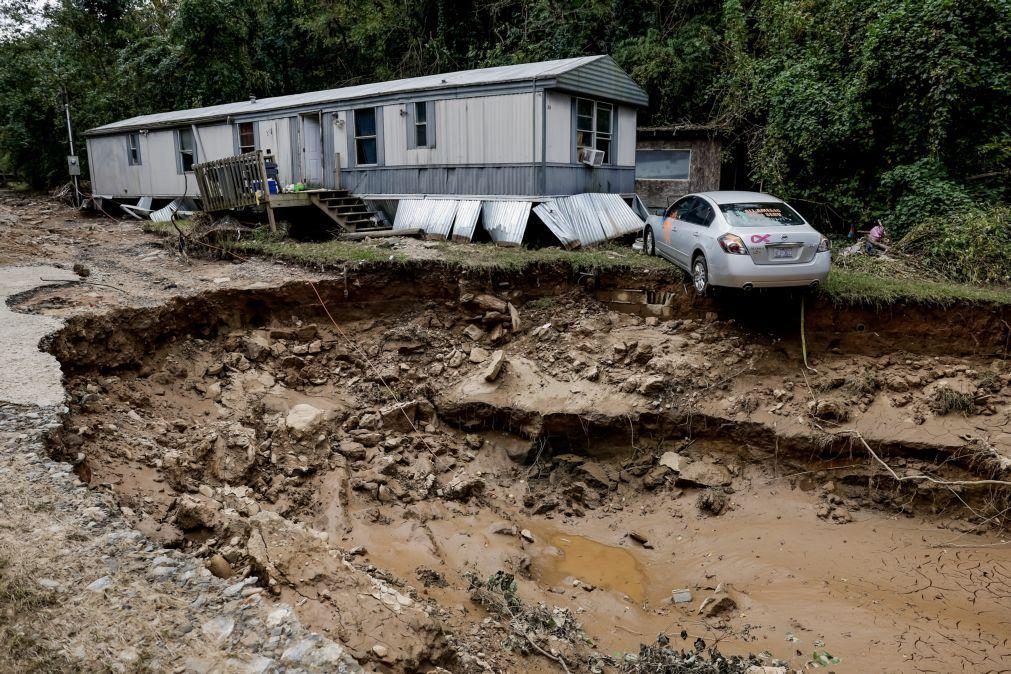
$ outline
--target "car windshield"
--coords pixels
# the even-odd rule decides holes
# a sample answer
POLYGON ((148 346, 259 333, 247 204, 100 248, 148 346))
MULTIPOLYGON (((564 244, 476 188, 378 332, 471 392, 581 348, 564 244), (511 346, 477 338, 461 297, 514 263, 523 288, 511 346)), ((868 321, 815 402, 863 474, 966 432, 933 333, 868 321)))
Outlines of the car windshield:
POLYGON ((721 204, 720 207, 725 217, 730 225, 746 227, 755 226, 788 225, 803 225, 804 221, 794 210, 784 203, 780 202, 750 202, 746 203, 739 203, 721 204))

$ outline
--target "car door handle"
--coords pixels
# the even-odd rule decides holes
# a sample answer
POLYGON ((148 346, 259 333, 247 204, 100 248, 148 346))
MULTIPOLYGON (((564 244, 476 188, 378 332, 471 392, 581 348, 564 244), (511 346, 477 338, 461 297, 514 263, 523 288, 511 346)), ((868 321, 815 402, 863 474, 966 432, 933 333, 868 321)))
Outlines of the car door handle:
POLYGON ((692 235, 696 238, 698 238, 700 233, 696 232, 692 235))

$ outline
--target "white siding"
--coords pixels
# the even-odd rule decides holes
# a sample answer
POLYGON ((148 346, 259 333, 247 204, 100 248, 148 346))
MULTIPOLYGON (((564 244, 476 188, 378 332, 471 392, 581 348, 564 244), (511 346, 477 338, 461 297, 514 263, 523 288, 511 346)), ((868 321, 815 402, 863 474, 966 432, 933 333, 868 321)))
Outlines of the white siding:
POLYGON ((555 92, 548 92, 548 103, 547 151, 546 162, 551 163, 570 163, 573 140, 571 118, 571 96, 555 92))
POLYGON ((198 163, 233 156, 234 152, 234 141, 232 125, 217 125, 197 127, 198 137, 197 145, 198 149, 198 163))
POLYGON ((347 111, 335 112, 334 145, 333 149, 324 147, 324 151, 330 151, 339 155, 339 164, 342 169, 349 167, 348 149, 349 145, 348 140, 350 117, 347 111))
POLYGON ((405 103, 383 106, 383 125, 386 166, 494 164, 528 163, 539 159, 539 127, 535 122, 534 116, 540 116, 540 99, 531 93, 516 94, 435 101, 435 118, 436 146, 432 148, 407 149, 407 120, 405 103))
POLYGON ((617 155, 616 159, 619 166, 635 166, 636 133, 637 113, 635 109, 627 106, 619 106, 617 118, 617 155))

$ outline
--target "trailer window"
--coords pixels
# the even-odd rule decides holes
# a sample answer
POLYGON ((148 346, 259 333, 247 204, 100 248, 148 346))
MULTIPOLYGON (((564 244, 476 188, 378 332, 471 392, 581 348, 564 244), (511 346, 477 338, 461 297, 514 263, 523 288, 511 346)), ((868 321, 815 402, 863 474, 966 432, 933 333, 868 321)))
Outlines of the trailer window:
POLYGON ((177 168, 180 173, 188 172, 192 172, 194 163, 196 163, 196 149, 192 130, 187 128, 177 130, 177 168))
POLYGON ((128 164, 132 166, 142 164, 141 157, 140 142, 139 144, 140 133, 130 133, 127 137, 127 144, 128 164))
POLYGON ((576 149, 584 148, 600 150, 605 154, 603 160, 605 164, 610 162, 613 127, 613 104, 595 101, 587 99, 576 99, 576 149))
POLYGON ((378 165, 376 113, 374 107, 354 110, 354 122, 356 157, 357 165, 378 165))
POLYGON ((240 154, 254 152, 256 148, 255 139, 254 127, 252 122, 248 122, 239 124, 239 150, 240 154))
POLYGON ((636 153, 636 180, 688 180, 690 176, 691 150, 661 150, 639 149, 636 153))
POLYGON ((415 102, 415 144, 419 147, 424 147, 428 146, 428 133, 427 102, 415 102))

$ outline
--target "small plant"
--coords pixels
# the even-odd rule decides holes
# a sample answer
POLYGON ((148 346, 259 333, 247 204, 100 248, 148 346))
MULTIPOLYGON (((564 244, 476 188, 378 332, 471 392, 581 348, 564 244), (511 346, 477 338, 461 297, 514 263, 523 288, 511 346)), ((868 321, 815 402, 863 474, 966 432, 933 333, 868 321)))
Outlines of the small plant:
POLYGON ((875 372, 867 370, 861 374, 848 377, 843 384, 843 389, 852 394, 857 395, 865 395, 873 393, 880 387, 880 383, 875 372))
POLYGON ((932 411, 939 416, 944 416, 953 413, 959 413, 967 416, 973 413, 975 409, 974 397, 969 394, 958 391, 949 387, 941 387, 936 392, 933 399, 930 404, 932 411))

